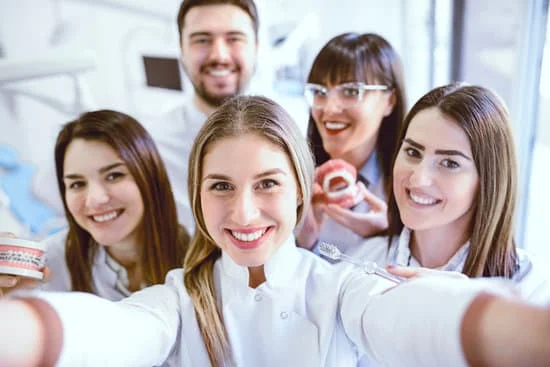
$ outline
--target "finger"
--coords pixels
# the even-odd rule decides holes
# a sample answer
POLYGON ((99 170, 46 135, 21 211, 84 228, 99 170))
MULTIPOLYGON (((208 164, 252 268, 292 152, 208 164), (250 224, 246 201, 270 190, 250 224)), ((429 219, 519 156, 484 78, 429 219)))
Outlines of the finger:
POLYGON ((363 199, 365 201, 370 205, 371 210, 376 211, 387 211, 387 203, 382 199, 373 194, 372 192, 367 189, 365 185, 361 182, 358 183, 358 184, 360 192, 362 193, 363 199))
POLYGON ((51 272, 49 268, 48 267, 44 267, 42 271, 43 273, 43 282, 48 282, 50 280, 51 276, 51 272))
POLYGON ((17 238, 15 234, 11 232, 0 232, 0 237, 17 238))
POLYGON ((14 276, 8 275, 0 275, 0 288, 6 288, 13 287, 17 284, 18 280, 18 278, 14 276))
POLYGON ((329 204, 325 206, 325 212, 333 219, 344 226, 349 227, 350 223, 354 220, 354 214, 351 210, 343 208, 338 205, 334 204, 329 204))
POLYGON ((390 264, 386 266, 386 270, 390 273, 397 276, 404 278, 409 279, 423 275, 423 269, 421 268, 413 268, 395 265, 394 264, 390 264))

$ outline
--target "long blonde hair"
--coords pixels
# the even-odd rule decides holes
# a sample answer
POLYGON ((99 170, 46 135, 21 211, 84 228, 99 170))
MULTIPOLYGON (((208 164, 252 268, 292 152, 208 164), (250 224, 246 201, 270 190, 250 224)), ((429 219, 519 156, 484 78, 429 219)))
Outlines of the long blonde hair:
MULTIPOLYGON (((215 262, 221 255, 221 251, 207 231, 202 212, 200 195, 203 158, 212 144, 226 138, 252 134, 259 136, 280 147, 288 156, 293 166, 300 190, 301 202, 297 208, 297 224, 301 222, 310 200, 314 169, 313 158, 308 146, 295 123, 284 109, 268 98, 255 96, 239 96, 231 99, 218 108, 208 119, 195 140, 190 157, 188 183, 190 201, 197 228, 184 261, 184 284, 193 302, 200 330, 212 365, 216 366, 231 365, 231 351, 221 313, 218 307, 214 283, 213 270, 215 262)), ((232 164, 247 164, 244 162, 235 162, 232 164)))

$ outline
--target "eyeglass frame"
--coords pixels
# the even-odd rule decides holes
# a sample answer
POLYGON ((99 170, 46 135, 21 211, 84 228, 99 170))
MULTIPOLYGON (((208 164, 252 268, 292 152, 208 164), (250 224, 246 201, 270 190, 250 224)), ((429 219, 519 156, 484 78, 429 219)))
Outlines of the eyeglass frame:
POLYGON ((375 90, 385 91, 393 89, 389 86, 380 84, 368 84, 361 82, 347 82, 335 86, 330 89, 320 84, 312 83, 306 83, 304 87, 304 95, 309 105, 313 109, 321 109, 325 107, 326 103, 322 106, 315 106, 312 101, 310 101, 307 95, 308 87, 312 87, 321 88, 325 91, 327 99, 332 90, 337 89, 351 88, 355 88, 359 89, 361 94, 358 96, 357 101, 353 104, 348 106, 341 107, 345 109, 354 107, 360 103, 363 99, 366 91, 377 91, 375 90))

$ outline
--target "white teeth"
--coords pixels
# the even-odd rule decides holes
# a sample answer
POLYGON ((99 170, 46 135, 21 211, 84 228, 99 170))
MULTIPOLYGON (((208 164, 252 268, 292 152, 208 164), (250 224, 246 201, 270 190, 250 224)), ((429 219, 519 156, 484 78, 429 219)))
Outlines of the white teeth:
POLYGON ((119 216, 118 215, 116 211, 114 211, 112 212, 107 214, 101 215, 97 215, 93 216, 94 221, 99 222, 104 222, 109 221, 114 219, 119 216))
POLYGON ((226 76, 228 75, 232 72, 228 69, 212 69, 207 72, 211 75, 217 77, 226 76))
POLYGON ((437 201, 437 199, 422 197, 410 193, 409 195, 410 197, 415 203, 423 205, 432 205, 436 203, 437 201))
POLYGON ((334 122, 325 122, 325 128, 329 130, 340 130, 346 128, 348 125, 344 123, 334 122))
POLYGON ((267 229, 263 229, 255 232, 249 233, 243 233, 232 231, 231 232, 234 237, 239 240, 245 242, 249 242, 254 241, 258 239, 263 236, 267 229))

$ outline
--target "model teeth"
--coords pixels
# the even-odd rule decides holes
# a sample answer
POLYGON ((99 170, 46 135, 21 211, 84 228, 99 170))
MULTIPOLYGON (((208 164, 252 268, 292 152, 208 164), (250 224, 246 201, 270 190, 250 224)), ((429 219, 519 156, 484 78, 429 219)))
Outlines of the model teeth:
POLYGON ((93 217, 94 221, 99 222, 104 222, 109 221, 114 219, 119 216, 118 215, 116 211, 114 211, 112 212, 107 214, 101 215, 94 215, 93 217))
POLYGON ((325 128, 329 130, 339 130, 343 129, 347 127, 347 124, 343 123, 335 122, 325 122, 325 128))
POLYGON ((218 77, 230 75, 229 74, 232 72, 228 69, 222 69, 220 70, 209 70, 208 72, 210 75, 218 77))
POLYGON ((266 229, 262 229, 255 232, 249 233, 242 233, 234 231, 231 231, 232 235, 237 239, 244 242, 249 242, 254 241, 258 239, 263 236, 266 231, 266 229))
POLYGON ((423 205, 432 205, 436 203, 437 201, 436 199, 430 198, 421 197, 410 193, 410 197, 415 203, 423 205))

